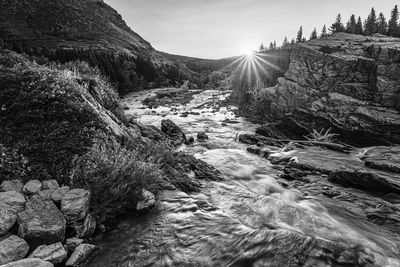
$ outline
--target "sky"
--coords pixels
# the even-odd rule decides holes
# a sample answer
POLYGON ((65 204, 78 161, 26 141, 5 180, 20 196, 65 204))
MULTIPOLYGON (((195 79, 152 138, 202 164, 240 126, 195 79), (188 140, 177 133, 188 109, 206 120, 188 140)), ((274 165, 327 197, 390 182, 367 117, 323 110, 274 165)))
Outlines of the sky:
POLYGON ((390 12, 396 4, 400 4, 397 0, 276 0, 140 0, 104 0, 118 11, 129 26, 146 40, 150 42, 155 49, 169 53, 204 58, 221 58, 245 54, 256 49, 263 43, 267 45, 275 39, 279 46, 286 35, 290 39, 296 37, 299 27, 303 25, 304 35, 308 38, 315 26, 319 33, 324 23, 328 27, 333 23, 338 13, 342 15, 344 24, 352 14, 361 16, 364 21, 373 6, 378 13, 383 12, 387 19, 390 15, 390 12))

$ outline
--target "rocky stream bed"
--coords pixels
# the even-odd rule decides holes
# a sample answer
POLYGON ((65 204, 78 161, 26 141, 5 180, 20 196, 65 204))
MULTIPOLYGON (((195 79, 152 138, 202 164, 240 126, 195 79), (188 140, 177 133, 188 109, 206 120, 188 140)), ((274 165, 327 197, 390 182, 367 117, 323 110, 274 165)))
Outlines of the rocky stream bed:
MULTIPOLYGON (((223 174, 223 181, 199 180, 201 191, 192 193, 184 193, 178 190, 167 190, 160 193, 155 207, 144 216, 124 218, 117 229, 96 242, 100 249, 99 255, 90 266, 400 266, 400 183, 399 179, 400 147, 379 147, 355 148, 345 152, 331 150, 321 146, 277 146, 255 133, 258 126, 235 114, 235 106, 221 106, 220 102, 229 95, 229 91, 204 91, 193 94, 193 99, 181 104, 168 97, 150 107, 143 104, 143 100, 155 95, 157 90, 130 94, 122 101, 127 114, 134 116, 143 124, 166 127, 166 118, 174 122, 185 132, 187 142, 177 148, 210 164, 223 174)), ((197 177, 194 172, 188 176, 197 177)))

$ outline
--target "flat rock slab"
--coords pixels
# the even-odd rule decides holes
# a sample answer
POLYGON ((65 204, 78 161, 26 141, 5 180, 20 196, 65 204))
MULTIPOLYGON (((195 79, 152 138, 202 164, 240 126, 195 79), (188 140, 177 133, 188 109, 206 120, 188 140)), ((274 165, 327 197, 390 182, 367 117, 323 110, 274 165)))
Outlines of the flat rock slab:
POLYGON ((21 180, 13 179, 15 180, 7 180, 2 182, 0 186, 0 191, 6 192, 9 191, 13 191, 21 193, 22 192, 23 184, 21 180))
POLYGON ((59 242, 54 244, 48 245, 42 245, 36 248, 29 256, 29 258, 35 258, 50 262, 54 264, 55 265, 57 265, 63 262, 67 257, 67 252, 61 242, 59 242))
POLYGON ((25 207, 26 200, 23 194, 13 191, 9 191, 5 192, 1 192, 0 195, 0 207, 3 207, 13 211, 18 212, 22 211, 26 208, 25 207))
POLYGON ((82 189, 72 189, 62 197, 61 202, 61 210, 67 220, 68 223, 70 223, 84 219, 88 213, 90 204, 90 192, 86 190, 82 189))
POLYGON ((94 258, 96 253, 99 250, 96 246, 88 244, 80 244, 75 250, 72 254, 71 256, 66 263, 66 266, 71 266, 75 267, 80 266, 85 266, 94 258))
POLYGON ((28 252, 29 248, 29 247, 25 240, 15 235, 0 238, 0 265, 9 263, 15 261, 19 260, 25 257, 28 252))
POLYGON ((6 264, 7 265, 2 265, 2 267, 54 267, 54 265, 52 263, 38 259, 28 258, 26 259, 24 259, 6 264))
POLYGON ((27 241, 31 246, 33 248, 43 244, 50 244, 63 241, 65 237, 66 223, 65 219, 54 203, 50 201, 46 201, 36 194, 28 200, 25 211, 19 213, 17 219, 19 226, 18 232, 20 236, 27 240, 27 241))
POLYGON ((0 207, 0 236, 6 235, 11 228, 12 228, 16 221, 17 217, 15 211, 9 209, 4 207, 0 207))

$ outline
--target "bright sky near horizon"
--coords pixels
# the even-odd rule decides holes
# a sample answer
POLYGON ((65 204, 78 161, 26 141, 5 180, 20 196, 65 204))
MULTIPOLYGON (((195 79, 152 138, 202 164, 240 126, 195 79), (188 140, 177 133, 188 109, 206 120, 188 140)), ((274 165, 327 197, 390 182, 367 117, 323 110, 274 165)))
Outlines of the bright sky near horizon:
POLYGON ((364 21, 373 6, 378 13, 383 12, 386 18, 390 17, 390 12, 396 4, 400 4, 399 0, 302 0, 198 0, 104 0, 118 11, 130 27, 148 41, 158 50, 174 54, 206 58, 220 58, 244 54, 250 50, 257 49, 262 42, 266 45, 275 40, 279 46, 286 35, 289 40, 295 36, 301 24, 304 30, 304 35, 308 38, 314 27, 319 31, 325 23, 329 27, 334 21, 337 14, 341 12, 344 24, 353 13, 357 16, 361 16, 364 21))

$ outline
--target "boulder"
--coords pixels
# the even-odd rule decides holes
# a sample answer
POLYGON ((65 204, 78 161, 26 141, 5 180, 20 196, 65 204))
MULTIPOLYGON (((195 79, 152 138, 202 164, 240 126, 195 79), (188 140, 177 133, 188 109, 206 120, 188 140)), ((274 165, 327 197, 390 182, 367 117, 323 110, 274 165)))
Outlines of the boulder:
POLYGON ((0 195, 0 207, 3 207, 13 211, 18 212, 23 211, 25 208, 26 199, 25 198, 22 194, 15 191, 8 191, 6 192, 1 192, 0 195))
POLYGON ((15 211, 8 209, 4 207, 0 207, 0 236, 6 235, 13 226, 15 224, 17 216, 16 215, 15 211))
POLYGON ((200 141, 204 141, 210 138, 208 136, 206 133, 202 132, 197 134, 197 139, 200 141))
POLYGON ((44 200, 39 195, 35 195, 29 199, 26 204, 26 209, 22 212, 18 213, 17 219, 19 226, 18 232, 20 236, 24 238, 30 245, 33 248, 43 244, 50 244, 63 241, 65 237, 66 221, 62 214, 53 202, 44 200))
POLYGON ((86 190, 82 189, 72 189, 62 197, 61 202, 61 210, 67 220, 68 223, 70 223, 84 219, 88 213, 90 204, 90 192, 86 190))
POLYGON ((86 238, 90 237, 94 234, 96 227, 96 221, 94 216, 90 213, 89 213, 82 222, 75 222, 73 226, 76 232, 78 238, 86 238))
POLYGON ((30 254, 28 258, 35 258, 50 262, 55 265, 57 265, 61 263, 65 260, 67 259, 67 252, 61 242, 60 242, 49 245, 42 245, 38 247, 30 254))
POLYGON ((170 137, 173 141, 175 145, 179 145, 183 143, 186 139, 186 137, 181 128, 177 126, 174 122, 169 119, 167 119, 161 121, 161 130, 170 137))
POLYGON ((71 256, 66 263, 65 266, 69 266, 73 267, 80 266, 85 266, 94 258, 96 253, 98 249, 96 246, 88 244, 80 244, 74 251, 71 256))
POLYGON ((192 137, 188 137, 190 138, 187 138, 184 142, 185 145, 189 145, 193 143, 194 143, 194 138, 192 137))
POLYGON ((24 194, 31 195, 36 194, 40 191, 42 187, 42 183, 38 180, 31 180, 24 185, 22 190, 24 194))
POLYGON ((21 180, 13 179, 15 180, 7 180, 2 182, 0 186, 0 191, 5 192, 9 191, 13 191, 21 193, 22 192, 23 184, 21 180))
POLYGON ((84 240, 76 237, 74 237, 66 239, 66 245, 67 249, 69 252, 73 252, 78 246, 82 244, 84 240))
POLYGON ((6 264, 7 265, 2 265, 2 267, 54 267, 54 265, 52 263, 38 259, 31 258, 27 258, 25 259, 24 259, 6 264))
POLYGON ((154 194, 144 189, 143 188, 142 195, 142 200, 137 203, 137 205, 136 209, 139 211, 141 211, 149 209, 155 205, 155 198, 154 194))
POLYGON ((38 193, 38 194, 42 199, 47 200, 52 200, 52 194, 54 193, 55 189, 45 189, 47 190, 43 190, 38 193))
POLYGON ((56 189, 60 188, 60 187, 57 181, 55 180, 47 180, 42 182, 42 190, 52 189, 56 189))
POLYGON ((28 252, 29 248, 29 247, 25 240, 15 235, 12 235, 0 238, 0 265, 19 260, 25 257, 28 252))
POLYGON ((69 186, 63 186, 63 187, 56 189, 52 194, 51 199, 56 203, 60 203, 61 200, 64 195, 70 190, 69 186))

